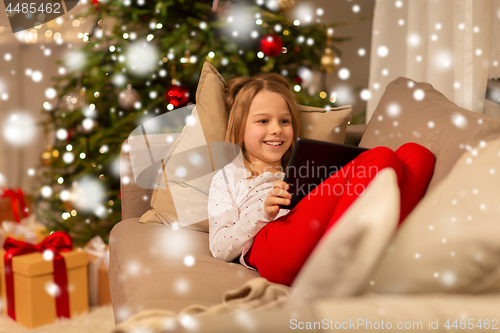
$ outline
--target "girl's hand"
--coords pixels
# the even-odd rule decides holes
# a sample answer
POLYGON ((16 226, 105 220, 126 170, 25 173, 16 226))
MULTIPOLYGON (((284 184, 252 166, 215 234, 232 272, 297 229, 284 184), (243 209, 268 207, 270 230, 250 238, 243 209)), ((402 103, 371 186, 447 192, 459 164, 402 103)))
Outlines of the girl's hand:
POLYGON ((267 215, 273 219, 275 218, 278 213, 280 208, 278 205, 289 205, 291 202, 291 194, 287 190, 289 189, 289 185, 283 181, 278 180, 273 183, 273 187, 267 198, 264 203, 264 210, 267 215))

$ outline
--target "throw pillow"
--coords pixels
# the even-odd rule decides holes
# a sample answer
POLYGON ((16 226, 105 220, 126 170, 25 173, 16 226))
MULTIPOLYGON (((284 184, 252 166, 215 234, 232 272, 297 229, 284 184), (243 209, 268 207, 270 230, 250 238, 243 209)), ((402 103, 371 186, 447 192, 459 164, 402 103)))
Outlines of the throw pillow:
MULTIPOLYGON (((193 108, 192 115, 194 122, 194 126, 186 125, 172 148, 167 155, 166 160, 174 154, 189 149, 206 145, 209 142, 219 142, 224 140, 228 117, 226 112, 220 112, 225 109, 224 96, 225 81, 215 68, 215 67, 206 62, 203 67, 197 89, 196 96, 197 105, 193 108)), ((208 232, 208 219, 203 219, 198 223, 191 223, 192 220, 185 222, 179 217, 174 200, 173 194, 165 178, 167 175, 159 175, 157 183, 157 187, 153 192, 151 200, 151 210, 147 212, 140 218, 140 222, 160 222, 166 224, 177 222, 186 227, 192 229, 208 232)), ((197 198, 202 197, 202 201, 189 199, 187 204, 193 207, 206 210, 208 199, 208 191, 205 199, 203 193, 195 193, 197 198)), ((183 192, 179 188, 177 192, 183 192)), ((176 197, 180 194, 176 192, 176 197)), ((193 193, 192 188, 189 192, 193 193)), ((204 216, 208 215, 205 211, 204 216)))
POLYGON ((300 113, 299 117, 301 126, 302 136, 311 139, 336 143, 344 143, 346 135, 347 123, 350 121, 352 113, 352 106, 349 105, 332 108, 327 111, 327 109, 300 105, 299 108, 300 113))
POLYGON ((433 292, 466 293, 499 292, 500 286, 500 204, 500 139, 488 142, 484 142, 472 149, 462 156, 446 178, 424 197, 404 222, 398 233, 371 279, 373 283, 368 290, 385 293, 429 293, 433 292))
MULTIPOLYGON (((140 222, 159 222, 167 224, 179 222, 181 226, 197 230, 208 232, 208 214, 207 210, 209 187, 213 176, 218 170, 214 169, 213 158, 209 152, 212 171, 204 176, 192 181, 171 187, 167 181, 167 171, 163 176, 158 178, 157 187, 153 193, 151 204, 152 209, 141 217, 140 222)), ((224 103, 224 95, 225 81, 212 64, 204 63, 196 95, 196 105, 193 109, 192 116, 194 125, 187 124, 167 155, 166 160, 178 153, 195 148, 205 146, 210 142, 223 142, 227 126, 228 118, 224 103)), ((303 137, 331 142, 344 143, 346 128, 352 114, 352 105, 333 108, 329 111, 319 108, 300 106, 300 119, 303 129, 303 137)))
POLYGON ((291 304, 299 305, 306 301, 310 301, 325 298, 354 296, 360 294, 389 243, 397 224, 399 217, 400 196, 395 171, 391 168, 384 168, 369 184, 364 193, 350 206, 339 220, 320 241, 311 255, 302 268, 292 285, 295 290, 291 298, 291 304))
POLYGON ((428 148, 436 157, 435 171, 428 188, 428 191, 434 188, 449 172, 455 163, 467 149, 476 145, 481 141, 486 141, 500 137, 500 119, 472 112, 459 107, 434 88, 429 83, 417 82, 404 77, 400 77, 388 85, 363 135, 359 147, 373 148, 377 146, 386 146, 394 150, 408 142, 415 142, 428 148))

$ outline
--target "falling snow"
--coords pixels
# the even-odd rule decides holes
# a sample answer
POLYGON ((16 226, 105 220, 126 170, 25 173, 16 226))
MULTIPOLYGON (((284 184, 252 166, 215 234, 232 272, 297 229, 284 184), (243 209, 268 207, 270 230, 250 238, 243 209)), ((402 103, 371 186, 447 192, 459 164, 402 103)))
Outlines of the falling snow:
POLYGON ((2 128, 3 133, 3 137, 10 143, 14 145, 23 146, 31 143, 35 137, 37 130, 36 124, 34 119, 29 113, 22 112, 12 114, 5 119, 2 128))

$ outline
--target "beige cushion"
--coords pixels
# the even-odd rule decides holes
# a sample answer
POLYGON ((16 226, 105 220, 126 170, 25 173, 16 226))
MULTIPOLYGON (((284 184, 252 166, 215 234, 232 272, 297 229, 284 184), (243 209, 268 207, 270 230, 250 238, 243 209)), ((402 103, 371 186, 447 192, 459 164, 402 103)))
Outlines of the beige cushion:
POLYGON ((352 113, 352 106, 349 105, 332 108, 328 111, 323 108, 319 108, 301 105, 299 108, 300 112, 300 121, 303 137, 311 139, 336 143, 344 143, 346 135, 347 123, 350 121, 352 113))
MULTIPOLYGON (((349 329, 340 329, 331 331, 349 331, 369 333, 390 332, 441 332, 485 332, 484 325, 486 319, 488 321, 490 330, 495 324, 494 320, 498 320, 498 306, 500 299, 500 294, 490 295, 438 295, 434 294, 418 295, 380 295, 368 294, 364 296, 339 299, 332 298, 317 301, 311 307, 315 314, 318 321, 326 318, 333 321, 333 326, 339 328, 343 325, 349 329), (452 327, 456 319, 459 329, 452 327), (475 326, 479 323, 484 326, 481 330, 475 326), (451 329, 444 327, 447 321, 451 329), (354 322, 353 327, 348 321, 354 322)), ((327 330, 317 330, 322 333, 327 330)), ((500 324, 496 324, 497 331, 500 324)))
POLYGON ((436 157, 435 171, 428 188, 429 191, 444 178, 458 159, 466 150, 468 146, 475 146, 482 140, 489 140, 500 137, 500 119, 478 114, 459 107, 434 88, 429 83, 415 82, 406 78, 400 77, 388 85, 364 133, 360 143, 361 147, 372 148, 378 146, 386 146, 395 150, 405 143, 410 142, 415 142, 428 148, 436 157), (425 96, 422 100, 417 100, 413 95, 422 91, 425 96))
POLYGON ((369 287, 369 291, 397 293, 425 293, 429 292, 472 293, 500 291, 500 139, 476 147, 462 156, 446 178, 432 191, 426 195, 404 222, 395 239, 372 278, 374 284, 369 287))
POLYGON ((396 174, 392 168, 382 169, 374 180, 370 182, 364 193, 352 204, 328 233, 319 243, 299 273, 292 286, 295 290, 291 300, 292 303, 299 304, 306 300, 312 300, 332 297, 351 296, 360 294, 394 233, 399 217, 399 191, 396 174))
MULTIPOLYGON (((150 164, 149 151, 169 151, 172 145, 179 135, 179 133, 174 133, 170 134, 159 134, 148 135, 148 143, 149 147, 145 144, 144 140, 132 140, 128 139, 123 143, 120 155, 120 170, 122 209, 122 220, 134 217, 138 217, 144 214, 144 212, 150 209, 150 203, 153 192, 153 188, 144 188, 136 184, 134 175, 140 174, 138 170, 145 170, 150 164), (137 171, 132 170, 132 162, 137 171), (155 148, 160 147, 160 149, 155 148)), ((138 138, 141 136, 132 136, 129 138, 138 138)), ((165 154, 158 154, 163 156, 160 158, 164 158, 165 154)))
MULTIPOLYGON (((213 156, 210 155, 212 167, 211 172, 195 180, 172 186, 167 182, 169 179, 168 164, 163 179, 159 178, 158 187, 153 193, 151 204, 152 209, 141 216, 140 222, 159 222, 169 224, 173 222, 179 222, 183 227, 208 232, 208 214, 207 210, 209 187, 214 174, 218 171, 213 168, 213 156)), ((224 142, 228 119, 224 103, 224 93, 225 83, 223 78, 211 64, 205 62, 201 75, 196 95, 197 103, 192 112, 195 124, 185 126, 181 134, 168 154, 166 159, 178 153, 198 147, 206 146, 208 142, 224 142)), ((300 120, 303 125, 303 137, 332 142, 343 143, 345 138, 347 124, 351 118, 352 112, 352 106, 344 106, 333 108, 329 111, 319 108, 301 106, 300 120)), ((170 181, 174 177, 170 173, 170 181)))
MULTIPOLYGON (((227 113, 221 111, 225 110, 224 95, 225 81, 215 68, 210 63, 205 63, 203 67, 197 89, 196 96, 197 104, 193 110, 193 115, 197 120, 194 126, 185 126, 179 138, 167 155, 167 158, 181 151, 201 146, 206 145, 206 142, 219 142, 224 141, 228 118, 227 113)), ((168 224, 174 222, 179 222, 183 217, 179 218, 172 192, 164 174, 164 178, 159 177, 158 188, 153 191, 151 202, 151 210, 147 212, 141 217, 140 222, 159 222, 168 224)), ((208 232, 208 219, 201 219, 199 223, 192 223, 192 220, 183 222, 183 225, 188 228, 208 232)), ((196 195, 197 200, 191 201, 195 198, 189 198, 189 204, 200 209, 206 209, 206 200, 203 196, 203 192, 196 195), (200 202, 200 195, 202 198, 200 202)), ((177 200, 181 211, 185 212, 184 205, 177 200)), ((189 186, 189 193, 193 194, 196 190, 189 186)))
POLYGON ((182 227, 208 232, 208 216, 207 209, 209 189, 212 179, 216 172, 212 171, 210 156, 207 149, 198 152, 206 152, 204 165, 207 170, 205 175, 192 180, 186 181, 181 180, 177 181, 175 176, 177 165, 176 163, 170 163, 169 159, 174 155, 199 147, 207 147, 201 122, 198 116, 198 107, 194 106, 191 114, 193 121, 186 125, 165 158, 167 162, 164 166, 164 171, 157 181, 157 189, 153 192, 152 203, 152 209, 144 214, 140 219, 140 222, 161 222, 166 224, 170 224, 174 222, 179 222, 182 227))

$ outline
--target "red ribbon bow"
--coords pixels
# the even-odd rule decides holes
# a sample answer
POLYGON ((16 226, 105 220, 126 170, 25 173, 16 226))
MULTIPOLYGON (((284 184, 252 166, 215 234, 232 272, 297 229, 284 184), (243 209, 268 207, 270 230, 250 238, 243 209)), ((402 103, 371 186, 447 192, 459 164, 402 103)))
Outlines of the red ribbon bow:
POLYGON ((28 215, 24 198, 24 194, 22 190, 19 187, 17 190, 7 189, 3 189, 3 193, 0 197, 9 197, 11 201, 11 208, 14 215, 15 220, 19 223, 21 220, 21 214, 22 214, 23 217, 27 217, 28 215), (21 208, 21 213, 19 212, 19 208, 21 208))
POLYGON ((69 308, 69 300, 66 265, 64 258, 59 252, 68 252, 72 250, 72 239, 68 233, 60 231, 52 233, 39 244, 31 244, 8 237, 3 245, 6 252, 4 257, 7 295, 7 310, 10 317, 15 320, 14 280, 14 276, 12 268, 12 257, 37 252, 42 253, 47 250, 51 250, 54 254, 53 262, 54 274, 54 282, 59 288, 60 292, 55 296, 57 317, 70 317, 69 308))

